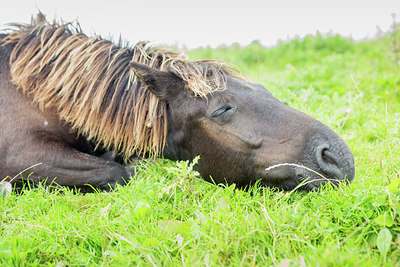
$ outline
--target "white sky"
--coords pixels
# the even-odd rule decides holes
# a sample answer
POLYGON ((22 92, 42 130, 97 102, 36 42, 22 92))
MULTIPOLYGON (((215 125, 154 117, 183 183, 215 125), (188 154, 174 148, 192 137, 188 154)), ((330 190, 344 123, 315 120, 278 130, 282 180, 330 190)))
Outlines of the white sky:
POLYGON ((161 1, 143 0, 96 0, 66 0, 62 1, 50 0, 2 0, 0 7, 0 25, 12 22, 29 22, 31 15, 36 13, 38 8, 47 15, 47 19, 61 18, 65 21, 70 21, 78 19, 82 27, 87 34, 98 33, 105 37, 112 36, 116 39, 121 35, 124 39, 134 43, 140 40, 149 40, 157 43, 192 48, 209 45, 213 47, 223 44, 231 44, 235 42, 246 45, 257 39, 267 46, 275 45, 277 41, 309 34, 333 32, 359 39, 375 36, 378 26, 384 31, 388 30, 392 21, 391 13, 396 13, 400 21, 400 0, 338 0, 334 1, 314 0, 245 0, 241 1, 231 0, 165 0, 161 1))

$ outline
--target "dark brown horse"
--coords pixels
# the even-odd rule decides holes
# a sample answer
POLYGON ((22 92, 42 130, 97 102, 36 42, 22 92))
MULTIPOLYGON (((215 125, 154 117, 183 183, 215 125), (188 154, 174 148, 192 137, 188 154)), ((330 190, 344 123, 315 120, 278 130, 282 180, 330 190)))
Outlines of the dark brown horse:
POLYGON ((198 170, 205 179, 221 183, 235 183, 239 186, 246 186, 260 180, 263 185, 292 189, 308 178, 303 188, 312 189, 328 182, 352 181, 355 174, 353 155, 344 141, 325 125, 309 116, 284 105, 262 86, 248 81, 235 72, 226 63, 215 61, 189 61, 183 53, 141 42, 132 47, 124 47, 98 37, 88 37, 72 26, 43 23, 20 25, 0 37, 0 178, 18 176, 18 180, 25 176, 16 174, 29 167, 30 179, 36 181, 54 182, 60 185, 82 187, 89 185, 102 189, 113 188, 116 183, 125 184, 129 179, 129 174, 124 166, 114 161, 108 161, 96 156, 95 149, 114 150, 126 160, 133 155, 161 155, 172 160, 189 160, 200 154, 198 170), (269 166, 283 163, 288 164, 266 171, 269 166), (295 163, 307 168, 294 167, 295 163))

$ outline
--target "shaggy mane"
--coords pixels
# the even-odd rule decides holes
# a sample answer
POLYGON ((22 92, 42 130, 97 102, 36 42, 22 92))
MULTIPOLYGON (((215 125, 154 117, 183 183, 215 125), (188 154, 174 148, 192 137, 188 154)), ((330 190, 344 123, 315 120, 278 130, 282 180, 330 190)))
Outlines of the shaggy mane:
POLYGON ((79 25, 42 22, 26 25, 17 25, 15 30, 9 32, 5 39, 5 44, 14 44, 10 59, 10 71, 13 83, 24 93, 32 97, 34 102, 43 110, 48 109, 56 110, 59 117, 71 125, 74 130, 107 149, 118 151, 125 159, 134 154, 152 153, 156 155, 161 153, 166 142, 167 126, 167 106, 165 101, 160 100, 147 89, 141 85, 129 63, 134 61, 159 69, 173 72, 185 81, 186 87, 193 95, 203 97, 212 92, 226 89, 226 76, 241 78, 227 63, 216 61, 190 61, 184 53, 160 46, 154 46, 147 42, 140 42, 131 47, 113 43, 97 36, 89 37, 81 32, 79 25))

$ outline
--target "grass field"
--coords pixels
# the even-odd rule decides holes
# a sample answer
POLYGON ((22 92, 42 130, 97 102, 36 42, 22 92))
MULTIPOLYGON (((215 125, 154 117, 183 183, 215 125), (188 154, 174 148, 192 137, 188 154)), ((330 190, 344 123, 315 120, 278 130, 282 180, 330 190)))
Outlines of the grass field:
POLYGON ((133 179, 130 185, 114 192, 82 195, 69 192, 50 193, 42 189, 0 199, 0 266, 49 265, 63 266, 88 265, 121 266, 127 265, 152 266, 193 266, 263 266, 268 265, 293 266, 391 266, 400 264, 400 50, 400 32, 393 32, 369 41, 356 42, 339 36, 317 36, 281 43, 271 48, 264 48, 255 42, 244 49, 236 45, 214 49, 200 49, 188 52, 192 59, 222 59, 237 65, 248 78, 266 86, 276 97, 291 106, 315 117, 329 126, 345 139, 354 153, 356 165, 356 178, 352 184, 334 189, 327 187, 318 192, 285 192, 256 187, 248 191, 206 183, 192 170, 193 164, 185 162, 173 162, 160 159, 143 163, 140 174, 133 179))

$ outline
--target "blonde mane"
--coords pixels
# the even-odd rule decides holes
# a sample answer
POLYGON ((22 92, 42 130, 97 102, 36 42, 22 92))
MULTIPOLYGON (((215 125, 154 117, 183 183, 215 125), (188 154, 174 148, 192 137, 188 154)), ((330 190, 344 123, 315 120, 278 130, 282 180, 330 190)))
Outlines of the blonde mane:
POLYGON ((153 153, 155 156, 161 153, 166 142, 167 126, 167 103, 159 99, 147 89, 141 85, 129 63, 134 61, 159 69, 173 72, 185 81, 186 87, 193 95, 203 97, 212 92, 226 89, 226 76, 242 77, 225 63, 217 61, 190 61, 184 53, 160 46, 153 46, 146 42, 140 42, 131 47, 118 45, 97 36, 89 37, 82 33, 78 25, 50 23, 45 22, 28 25, 19 25, 5 37, 5 43, 14 45, 10 58, 10 71, 13 83, 24 93, 32 97, 33 101, 43 110, 50 109, 55 110, 60 118, 70 124, 74 130, 107 149, 112 149, 122 154, 126 159, 133 154, 153 153))

